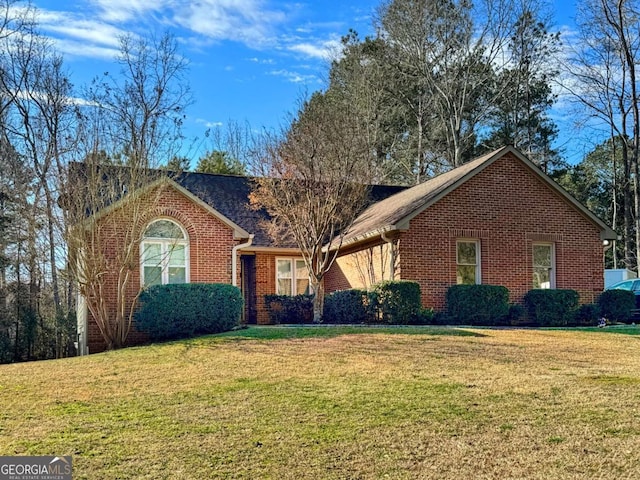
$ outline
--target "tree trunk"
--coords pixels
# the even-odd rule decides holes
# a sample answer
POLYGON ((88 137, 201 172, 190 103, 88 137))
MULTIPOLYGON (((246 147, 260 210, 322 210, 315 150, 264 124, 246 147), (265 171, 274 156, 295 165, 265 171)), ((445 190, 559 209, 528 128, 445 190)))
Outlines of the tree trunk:
POLYGON ((324 304, 324 286, 322 281, 316 281, 312 280, 311 282, 314 293, 313 304, 313 323, 322 323, 324 304))

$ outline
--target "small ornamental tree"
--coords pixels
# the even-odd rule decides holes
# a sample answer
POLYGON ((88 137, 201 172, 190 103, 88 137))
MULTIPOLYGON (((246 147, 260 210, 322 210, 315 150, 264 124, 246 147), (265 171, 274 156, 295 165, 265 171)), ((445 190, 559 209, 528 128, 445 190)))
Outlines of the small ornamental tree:
POLYGON ((280 135, 266 136, 256 157, 255 169, 259 175, 250 199, 257 208, 266 208, 271 217, 270 232, 275 241, 294 243, 300 250, 309 271, 311 288, 314 295, 314 322, 321 322, 324 296, 322 286, 322 280, 336 258, 344 235, 365 204, 368 193, 370 154, 365 126, 360 122, 349 104, 330 95, 315 94, 302 107, 288 129, 280 135))

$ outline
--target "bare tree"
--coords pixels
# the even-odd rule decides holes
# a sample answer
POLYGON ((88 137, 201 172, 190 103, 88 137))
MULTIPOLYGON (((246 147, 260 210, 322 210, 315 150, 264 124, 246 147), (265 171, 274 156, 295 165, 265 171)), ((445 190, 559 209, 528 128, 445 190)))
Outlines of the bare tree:
POLYGON ((162 180, 149 170, 106 165, 99 154, 89 153, 82 164, 72 165, 65 200, 71 226, 67 233, 67 242, 71 257, 70 265, 87 308, 105 340, 107 350, 124 346, 131 330, 137 300, 143 288, 134 280, 139 264, 139 250, 146 223, 150 220, 154 206, 162 194, 162 180))
POLYGON ((126 37, 121 40, 121 53, 119 60, 123 68, 119 78, 107 75, 108 79, 101 83, 94 83, 88 93, 90 102, 82 108, 78 130, 78 159, 81 165, 69 172, 65 197, 68 220, 73 227, 68 229, 67 242, 72 260, 69 264, 93 321, 97 323, 108 348, 117 348, 124 345, 131 330, 136 303, 143 287, 135 280, 139 266, 140 244, 146 224, 151 220, 168 174, 153 169, 175 157, 180 145, 182 120, 186 106, 190 99, 183 75, 186 66, 172 38, 166 35, 161 41, 151 44, 146 39, 136 40, 126 37))
POLYGON ((412 133, 416 138, 416 182, 423 180, 434 157, 452 167, 460 165, 473 151, 477 133, 476 126, 487 117, 495 100, 502 93, 495 83, 495 70, 501 68, 507 61, 502 57, 514 22, 515 4, 508 0, 487 0, 474 5, 466 0, 435 2, 424 0, 391 0, 381 5, 377 27, 388 45, 386 63, 391 67, 398 97, 415 118, 416 130, 412 133))
POLYGON ((256 179, 256 187, 250 199, 255 205, 266 208, 272 218, 270 226, 272 236, 277 241, 292 242, 299 247, 310 274, 310 282, 314 297, 314 322, 321 321, 323 309, 323 278, 335 260, 342 242, 342 236, 361 210, 367 197, 371 160, 371 149, 367 142, 365 127, 354 114, 353 107, 329 96, 317 94, 304 104, 288 129, 280 136, 268 135, 258 152, 254 169, 263 175, 256 179), (326 246, 333 241, 332 248, 326 246))
POLYGON ((610 135, 611 141, 620 145, 622 166, 624 172, 622 180, 618 185, 622 193, 625 267, 638 269, 640 260, 640 215, 640 187, 638 183, 638 162, 640 135, 640 124, 638 88, 636 66, 640 60, 640 38, 637 34, 640 23, 640 5, 631 0, 590 0, 582 6, 578 19, 579 35, 572 47, 569 67, 570 81, 565 82, 565 87, 589 114, 590 118, 598 119, 610 135))
POLYGON ((120 53, 117 60, 121 68, 119 74, 113 75, 107 72, 101 80, 96 79, 86 94, 88 100, 101 108, 104 121, 101 126, 103 130, 102 148, 110 152, 114 160, 133 167, 150 168, 177 156, 183 140, 181 130, 186 108, 192 101, 185 77, 188 62, 179 54, 176 40, 169 34, 165 34, 159 40, 126 36, 120 37, 120 53))

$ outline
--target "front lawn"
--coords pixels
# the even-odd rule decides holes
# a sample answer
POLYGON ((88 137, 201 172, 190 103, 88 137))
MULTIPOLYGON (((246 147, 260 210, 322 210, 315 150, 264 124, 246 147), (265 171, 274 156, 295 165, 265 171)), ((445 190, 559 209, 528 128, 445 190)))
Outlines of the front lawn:
POLYGON ((640 337, 610 334, 613 328, 593 331, 491 329, 314 327, 252 328, 222 335, 63 360, 0 366, 0 455, 73 455, 74 479, 206 479, 210 478, 339 479, 351 478, 516 479, 639 478, 640 466, 640 337))

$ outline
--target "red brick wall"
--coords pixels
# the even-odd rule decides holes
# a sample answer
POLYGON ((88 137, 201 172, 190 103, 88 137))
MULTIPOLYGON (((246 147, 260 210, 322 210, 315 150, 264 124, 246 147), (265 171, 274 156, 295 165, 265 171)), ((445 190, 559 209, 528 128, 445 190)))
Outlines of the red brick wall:
MULTIPOLYGON (((504 285, 510 290, 512 302, 520 301, 525 293, 532 288, 532 245, 535 241, 554 243, 556 262, 556 288, 570 288, 578 291, 582 302, 592 302, 603 287, 603 252, 599 229, 540 179, 516 158, 503 157, 414 218, 408 231, 401 234, 399 241, 399 267, 396 271, 396 278, 417 281, 421 285, 423 305, 440 309, 444 307, 445 291, 456 282, 456 240, 462 238, 479 239, 481 246, 481 266, 482 284, 504 285)), ((328 291, 344 288, 351 273, 337 269, 327 277, 328 291)))
MULTIPOLYGON (((153 205, 146 205, 143 209, 145 213, 140 220, 144 228, 152 221, 159 218, 168 218, 180 224, 187 233, 189 242, 190 283, 231 283, 231 266, 232 248, 239 242, 233 239, 233 231, 210 213, 190 200, 182 194, 172 188, 167 188, 160 194, 150 193, 149 198, 153 205)), ((112 261, 123 247, 122 228, 118 228, 118 222, 127 220, 115 220, 119 210, 102 219, 102 233, 105 239, 102 243, 106 252, 106 257, 112 261)), ((139 246, 136 245, 127 296, 130 303, 140 290, 139 246)), ((92 353, 103 350, 105 345, 94 319, 89 315, 87 336, 89 349, 92 353)), ((117 277, 113 274, 108 275, 104 297, 112 312, 115 305, 117 277)), ((145 336, 133 329, 128 338, 128 344, 136 344, 148 340, 145 336)), ((132 213, 124 216, 125 219, 137 218, 132 213)))
POLYGON ((274 294, 276 290, 275 285, 275 279, 276 275, 275 268, 275 260, 279 255, 268 253, 256 253, 256 284, 257 324, 268 324, 269 320, 264 301, 264 296, 268 294, 274 294))

